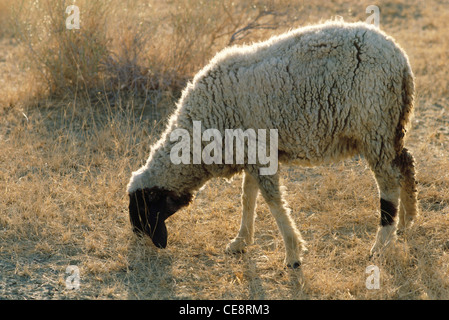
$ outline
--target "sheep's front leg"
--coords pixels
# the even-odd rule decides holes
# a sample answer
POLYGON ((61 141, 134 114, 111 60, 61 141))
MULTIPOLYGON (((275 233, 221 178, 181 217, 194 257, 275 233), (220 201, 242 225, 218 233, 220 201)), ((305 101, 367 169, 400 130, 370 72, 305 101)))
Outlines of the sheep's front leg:
POLYGON ((246 246, 252 244, 254 240, 254 226, 255 214, 256 202, 258 194, 258 190, 257 181, 249 174, 245 172, 244 176, 242 188, 242 216, 240 228, 238 235, 228 245, 226 249, 229 252, 233 253, 244 252, 246 248, 246 246))
POLYGON ((284 241, 286 252, 285 262, 288 267, 293 268, 298 268, 301 264, 302 256, 302 252, 306 251, 305 243, 293 220, 290 215, 290 210, 287 206, 279 186, 279 178, 277 174, 270 176, 257 176, 258 185, 261 192, 269 207, 271 212, 275 219, 284 241))

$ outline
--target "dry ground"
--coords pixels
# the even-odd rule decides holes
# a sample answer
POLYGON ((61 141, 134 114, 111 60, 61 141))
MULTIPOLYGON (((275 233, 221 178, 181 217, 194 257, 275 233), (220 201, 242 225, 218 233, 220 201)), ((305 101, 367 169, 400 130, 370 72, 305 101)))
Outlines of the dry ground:
MULTIPOLYGON (((111 103, 105 95, 90 101, 77 97, 58 99, 51 97, 36 99, 34 93, 37 89, 26 66, 20 61, 24 50, 4 23, 0 24, 0 120, 0 299, 449 299, 449 139, 449 36, 449 1, 379 2, 381 28, 395 37, 408 53, 416 76, 417 90, 416 115, 406 144, 417 159, 421 216, 411 230, 400 236, 397 246, 385 257, 370 261, 368 255, 379 220, 377 191, 373 177, 365 162, 359 158, 328 166, 313 168, 283 167, 281 172, 288 190, 287 198, 297 224, 309 246, 301 271, 285 270, 283 264, 284 250, 280 235, 265 203, 258 198, 255 244, 245 254, 233 256, 224 253, 224 246, 237 234, 240 217, 240 175, 229 181, 217 179, 207 184, 191 205, 168 220, 169 244, 167 250, 156 250, 149 241, 139 240, 132 233, 128 219, 126 187, 131 172, 142 164, 175 99, 171 93, 155 95, 151 104, 142 104, 138 98, 111 103), (375 264, 380 270, 380 289, 367 290, 365 267, 375 264), (65 269, 70 265, 78 267, 80 272, 80 290, 67 290, 65 269)), ((349 21, 365 19, 368 2, 318 1, 314 4, 299 3, 294 26, 317 22, 338 15, 349 21)), ((158 14, 175 6, 174 2, 161 2, 158 14)), ((6 6, 0 4, 0 23, 8 13, 6 6)), ((253 36, 262 38, 281 31, 277 29, 253 36)))

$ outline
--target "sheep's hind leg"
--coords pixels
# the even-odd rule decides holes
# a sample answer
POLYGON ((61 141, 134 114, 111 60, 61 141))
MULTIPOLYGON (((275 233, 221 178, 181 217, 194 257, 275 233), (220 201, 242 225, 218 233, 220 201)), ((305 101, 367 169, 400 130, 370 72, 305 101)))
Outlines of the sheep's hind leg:
POLYGON ((414 158, 408 150, 404 148, 395 160, 395 164, 400 168, 403 178, 401 185, 400 201, 399 218, 398 226, 401 230, 411 226, 414 220, 418 214, 418 205, 415 172, 414 158))
POLYGON ((258 188, 256 180, 249 174, 245 172, 243 181, 242 190, 242 196, 241 200, 242 204, 242 216, 240 228, 238 235, 227 245, 226 251, 232 253, 238 253, 246 251, 246 246, 252 244, 254 240, 254 226, 255 214, 256 202, 258 194, 258 188))
POLYGON ((298 268, 301 264, 302 256, 301 258, 301 253, 306 250, 305 243, 296 227, 294 222, 290 215, 290 209, 286 207, 286 204, 282 196, 282 193, 279 186, 279 178, 277 174, 270 176, 264 176, 258 175, 256 178, 260 190, 269 207, 271 212, 275 219, 284 241, 286 252, 285 262, 288 267, 293 268, 298 268))
POLYGON ((400 173, 398 167, 391 165, 386 165, 385 167, 373 169, 380 192, 380 225, 376 236, 376 240, 371 250, 371 256, 374 254, 378 254, 396 240, 397 219, 396 218, 398 210, 400 191, 400 173))

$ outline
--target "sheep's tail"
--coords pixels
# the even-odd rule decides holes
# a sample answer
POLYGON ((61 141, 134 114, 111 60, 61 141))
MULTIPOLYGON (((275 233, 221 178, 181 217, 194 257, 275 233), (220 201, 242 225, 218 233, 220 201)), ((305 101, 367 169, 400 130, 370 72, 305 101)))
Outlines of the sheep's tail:
POLYGON ((396 131, 396 142, 395 140, 396 157, 394 163, 399 169, 403 178, 401 182, 401 204, 399 216, 399 226, 404 227, 409 226, 412 222, 414 218, 418 213, 417 190, 416 186, 417 184, 415 177, 415 161, 413 155, 404 146, 404 141, 405 135, 413 114, 414 104, 414 77, 409 67, 403 72, 402 99, 402 108, 398 125, 396 131))
POLYGON ((395 148, 396 153, 399 155, 404 147, 404 140, 406 132, 412 118, 414 109, 414 78, 411 70, 408 66, 403 72, 402 87, 402 108, 399 119, 399 122, 396 129, 395 148))

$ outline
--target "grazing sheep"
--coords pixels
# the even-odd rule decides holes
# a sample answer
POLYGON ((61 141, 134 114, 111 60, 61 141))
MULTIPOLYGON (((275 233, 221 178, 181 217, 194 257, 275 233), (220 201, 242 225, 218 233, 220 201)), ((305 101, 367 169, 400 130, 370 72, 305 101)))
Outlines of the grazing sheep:
MULTIPOLYGON (((286 264, 294 269, 300 265, 304 242, 291 217, 281 190, 278 173, 261 175, 262 163, 190 163, 173 163, 170 156, 173 146, 179 147, 179 137, 171 135, 180 128, 194 137, 194 121, 200 121, 202 133, 212 128, 225 136, 226 129, 275 129, 278 134, 277 150, 280 162, 310 166, 333 162, 359 154, 363 155, 374 173, 380 193, 380 225, 371 253, 377 252, 396 238, 396 216, 399 209, 399 227, 408 227, 417 213, 417 193, 415 183, 414 158, 404 146, 405 131, 413 111, 414 80, 407 56, 394 40, 373 26, 362 23, 347 23, 334 21, 315 26, 304 27, 253 45, 230 47, 220 52, 194 78, 185 88, 163 136, 152 148, 147 164, 132 174, 128 187, 130 219, 135 232, 148 234, 156 246, 164 248, 167 243, 166 219, 191 201, 194 193, 213 177, 230 177, 236 173, 244 171, 242 202, 243 211, 240 230, 237 236, 226 248, 232 252, 242 251, 253 242, 256 200, 259 190, 268 204, 283 237, 286 249, 286 264)), ((188 139, 183 146, 190 148, 186 160, 192 159, 191 143, 188 139)), ((245 151, 246 160, 251 156, 245 151)))

